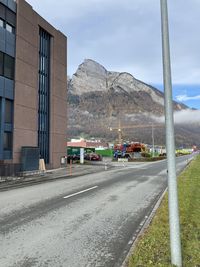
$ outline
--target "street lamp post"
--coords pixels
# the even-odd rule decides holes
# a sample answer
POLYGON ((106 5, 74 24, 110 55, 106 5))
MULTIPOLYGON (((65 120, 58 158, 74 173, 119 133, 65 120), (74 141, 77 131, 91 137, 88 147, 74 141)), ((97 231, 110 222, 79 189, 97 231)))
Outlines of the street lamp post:
POLYGON ((170 236, 171 258, 172 265, 173 264, 176 266, 181 267, 182 265, 181 247, 180 234, 179 217, 178 204, 177 183, 176 174, 175 152, 174 131, 173 111, 172 96, 171 70, 170 57, 169 38, 168 19, 167 4, 167 0, 160 0, 161 8, 162 39, 163 59, 163 77, 164 81, 165 103, 165 113, 166 135, 167 161, 168 171, 168 188, 169 200, 168 198, 169 206, 169 214, 170 236))
POLYGON ((154 137, 154 127, 152 123, 152 149, 153 149, 152 153, 152 157, 156 156, 155 155, 155 150, 154 137))

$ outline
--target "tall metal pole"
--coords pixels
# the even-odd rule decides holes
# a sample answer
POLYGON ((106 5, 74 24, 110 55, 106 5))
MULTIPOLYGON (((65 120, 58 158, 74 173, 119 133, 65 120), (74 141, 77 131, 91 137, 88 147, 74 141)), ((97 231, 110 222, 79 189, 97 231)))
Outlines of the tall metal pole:
POLYGON ((122 144, 122 132, 121 125, 121 121, 119 118, 118 130, 118 134, 119 144, 122 144))
POLYGON ((160 0, 161 8, 162 39, 163 59, 163 78, 164 82, 165 102, 165 114, 166 136, 167 159, 168 171, 168 188, 169 200, 168 198, 169 206, 169 213, 170 235, 171 259, 172 264, 176 266, 181 267, 182 265, 181 247, 179 218, 178 203, 177 185, 176 172, 175 151, 174 130, 173 110, 172 97, 171 67, 170 60, 169 36, 168 21, 167 0, 160 0))
POLYGON ((152 123, 152 149, 153 149, 152 153, 152 157, 154 157, 155 153, 155 149, 154 140, 154 127, 152 123))

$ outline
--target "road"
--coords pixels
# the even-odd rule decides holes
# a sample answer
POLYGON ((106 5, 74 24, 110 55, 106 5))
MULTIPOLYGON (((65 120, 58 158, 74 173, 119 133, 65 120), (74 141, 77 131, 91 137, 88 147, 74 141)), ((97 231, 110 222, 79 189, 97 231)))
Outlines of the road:
MULTIPOLYGON (((121 265, 135 237, 149 215, 158 199, 167 186, 166 160, 158 162, 126 164, 111 170, 74 178, 66 179, 9 190, 0 193, 0 266, 5 267, 48 267, 117 267, 121 265)), ((177 172, 181 171, 188 162, 188 157, 184 156, 177 159, 177 172)))

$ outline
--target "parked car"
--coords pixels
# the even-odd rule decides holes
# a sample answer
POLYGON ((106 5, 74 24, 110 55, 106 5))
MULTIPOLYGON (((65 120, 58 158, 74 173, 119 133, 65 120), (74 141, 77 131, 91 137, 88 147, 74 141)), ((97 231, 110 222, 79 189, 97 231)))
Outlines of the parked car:
POLYGON ((103 158, 99 155, 95 153, 87 153, 89 154, 85 154, 84 159, 86 160, 97 161, 101 161, 102 159, 103 158))

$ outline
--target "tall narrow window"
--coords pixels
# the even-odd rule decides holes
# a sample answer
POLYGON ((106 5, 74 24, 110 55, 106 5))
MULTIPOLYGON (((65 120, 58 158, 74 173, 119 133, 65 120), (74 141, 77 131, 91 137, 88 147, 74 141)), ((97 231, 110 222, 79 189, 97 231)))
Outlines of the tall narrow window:
POLYGON ((5 102, 5 123, 12 123, 12 119, 13 105, 13 101, 6 99, 5 102))
POLYGON ((49 127, 50 129, 49 120, 49 112, 50 90, 50 43, 51 37, 48 32, 47 32, 41 28, 39 33, 40 37, 39 63, 39 88, 38 95, 39 93, 38 110, 38 145, 40 149, 40 155, 45 161, 45 163, 49 163, 49 127))
POLYGON ((0 75, 10 79, 14 79, 15 60, 14 58, 4 53, 0 52, 0 75))
POLYGON ((6 54, 4 54, 4 76, 10 79, 14 79, 14 66, 15 62, 14 58, 6 54))
MULTIPOLYGON (((0 97, 0 139, 3 138, 1 136, 1 128, 2 124, 1 126, 2 122, 2 112, 3 114, 2 109, 2 97, 0 97)), ((0 140, 0 144, 1 144, 1 140, 0 140)), ((0 149, 1 149, 1 148, 0 147, 0 149)))
POLYGON ((12 132, 4 132, 4 150, 8 150, 11 151, 12 149, 12 132))
POLYGON ((4 70, 3 72, 3 67, 4 63, 3 65, 4 58, 4 55, 1 51, 0 54, 0 75, 3 76, 4 70))

